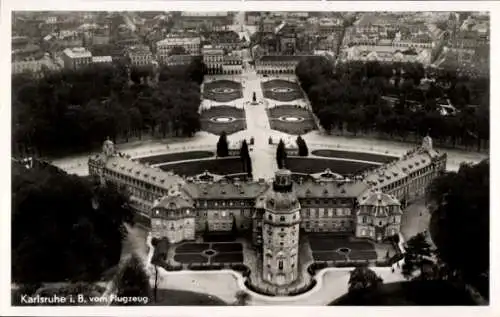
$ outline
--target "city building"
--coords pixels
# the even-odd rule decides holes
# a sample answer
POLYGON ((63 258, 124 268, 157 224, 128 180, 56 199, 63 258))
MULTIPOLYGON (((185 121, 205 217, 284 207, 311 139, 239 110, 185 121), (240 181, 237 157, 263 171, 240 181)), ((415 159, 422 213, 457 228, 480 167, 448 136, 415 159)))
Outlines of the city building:
POLYGON ((111 65, 113 61, 111 56, 93 56, 92 58, 92 62, 93 64, 102 65, 111 65))
POLYGON ((38 59, 42 57, 43 57, 44 53, 40 46, 35 44, 27 43, 29 44, 27 44, 23 46, 18 45, 17 48, 12 48, 11 54, 12 58, 12 61, 22 61, 28 59, 33 59, 31 58, 38 59))
POLYGON ((209 32, 223 30, 233 23, 233 18, 231 14, 226 11, 220 12, 216 11, 204 12, 187 11, 183 11, 180 16, 175 20, 176 28, 186 30, 197 30, 203 28, 209 32))
POLYGON ((43 39, 42 45, 48 50, 58 50, 62 48, 76 48, 83 47, 84 43, 84 34, 76 31, 68 30, 60 30, 62 31, 53 32, 50 34, 46 35, 43 39))
POLYGON ((300 60, 307 56, 287 55, 264 55, 255 61, 255 69, 258 74, 294 74, 296 67, 300 60))
POLYGON ((23 61, 13 61, 11 64, 12 69, 11 70, 12 74, 28 73, 32 75, 37 78, 43 77, 47 71, 55 71, 60 70, 59 65, 55 64, 50 57, 46 55, 41 59, 35 60, 35 59, 23 61))
POLYGON ((172 55, 167 57, 163 62, 165 65, 170 66, 176 66, 189 65, 194 59, 198 57, 199 56, 187 54, 183 54, 181 55, 172 55))
POLYGON ((63 51, 62 58, 65 69, 69 69, 74 70, 80 69, 92 63, 92 56, 91 52, 86 49, 82 47, 76 48, 68 48, 63 51))
POLYGON ((211 45, 207 45, 203 47, 202 52, 204 64, 206 65, 208 74, 240 74, 242 71, 243 61, 241 56, 228 54, 226 52, 223 48, 217 47, 211 45))
POLYGON ((167 38, 156 43, 156 52, 157 58, 160 63, 165 63, 170 55, 174 55, 172 53, 172 49, 183 48, 186 54, 197 55, 201 55, 201 39, 198 37, 167 37, 167 38))
POLYGON ((130 64, 134 66, 144 66, 151 65, 153 60, 153 57, 149 47, 145 45, 135 45, 137 46, 132 46, 127 49, 126 52, 126 56, 128 59, 130 64))
POLYGON ((416 62, 425 65, 429 65, 431 62, 431 49, 423 49, 407 48, 395 46, 369 45, 359 45, 357 46, 353 46, 346 49, 342 52, 343 60, 352 61, 367 61, 390 62, 416 62))
MULTIPOLYGON (((234 229, 251 233, 254 245, 272 251, 282 238, 280 232, 282 227, 287 231, 286 235, 290 240, 288 257, 292 253, 298 240, 298 228, 307 232, 334 232, 379 241, 399 232, 401 220, 401 206, 423 195, 428 184, 445 169, 447 156, 433 149, 431 137, 425 137, 421 146, 409 151, 399 159, 358 175, 343 177, 329 171, 310 177, 302 177, 297 181, 292 181, 290 171, 281 170, 276 173, 274 183, 261 179, 254 181, 229 180, 206 173, 198 177, 183 178, 174 174, 136 162, 116 151, 111 141, 105 141, 102 153, 90 157, 88 162, 89 174, 98 178, 103 182, 109 181, 128 188, 135 208, 150 218, 152 235, 157 238, 168 237, 175 243, 185 240, 194 239, 194 235, 207 231, 227 232, 234 229)), ((272 258, 269 273, 274 274, 281 266, 278 258, 272 258)), ((292 260, 286 264, 291 273, 292 260)))
POLYGON ((240 38, 239 34, 233 31, 218 31, 216 32, 210 32, 204 40, 204 42, 207 42, 214 46, 222 48, 228 51, 239 50, 244 42, 240 38))

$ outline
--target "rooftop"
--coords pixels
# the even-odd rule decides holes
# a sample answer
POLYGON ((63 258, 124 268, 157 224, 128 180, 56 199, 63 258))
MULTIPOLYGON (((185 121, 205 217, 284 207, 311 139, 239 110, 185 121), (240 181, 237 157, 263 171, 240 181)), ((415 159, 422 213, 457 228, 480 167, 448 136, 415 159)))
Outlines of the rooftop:
POLYGON ((158 168, 154 168, 140 163, 120 155, 114 155, 105 162, 107 169, 122 175, 127 175, 134 178, 154 186, 169 190, 173 185, 184 183, 184 180, 179 176, 172 173, 166 172, 158 168))
POLYGON ((165 45, 194 45, 198 44, 198 46, 201 42, 201 39, 198 37, 168 37, 156 43, 158 46, 165 45))
POLYGON ((182 188, 188 195, 194 199, 254 199, 265 191, 269 185, 264 182, 231 182, 224 180, 214 183, 188 183, 182 188))
POLYGON ((68 48, 63 51, 68 57, 73 58, 79 58, 92 57, 92 55, 90 51, 89 52, 86 48, 80 47, 76 47, 78 48, 68 48))
POLYGON ((93 56, 92 58, 92 62, 95 63, 100 63, 107 62, 111 63, 112 61, 112 57, 110 56, 93 56))

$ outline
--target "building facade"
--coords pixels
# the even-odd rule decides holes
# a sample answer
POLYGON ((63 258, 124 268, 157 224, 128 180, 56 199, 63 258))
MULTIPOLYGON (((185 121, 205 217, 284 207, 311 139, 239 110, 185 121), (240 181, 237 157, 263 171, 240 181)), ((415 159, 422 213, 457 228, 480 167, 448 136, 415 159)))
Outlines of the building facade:
POLYGON ((92 63, 92 56, 91 52, 86 49, 82 47, 76 48, 68 48, 63 51, 62 58, 64 65, 65 69, 77 70, 86 67, 92 63))
MULTIPOLYGON (((277 171, 274 183, 262 179, 254 181, 234 181, 208 174, 195 178, 185 178, 134 161, 116 151, 112 142, 108 140, 104 143, 102 153, 88 158, 89 174, 99 178, 103 183, 109 181, 128 188, 133 205, 137 210, 151 219, 151 231, 155 237, 166 237, 174 243, 194 239, 196 233, 211 231, 229 231, 235 229, 250 233, 255 246, 266 249, 280 248, 281 231, 292 240, 287 241, 288 253, 292 252, 293 242, 299 238, 291 232, 332 232, 379 241, 399 232, 402 214, 401 205, 422 196, 430 182, 446 168, 446 154, 438 153, 432 146, 432 139, 425 137, 422 145, 408 152, 402 158, 348 179, 327 171, 292 183, 289 171, 277 171)), ((270 263, 269 273, 274 274, 280 271, 281 264, 273 258, 270 263)), ((287 271, 293 262, 287 262, 287 271)), ((291 279, 290 275, 283 280, 291 279)))
POLYGON ((227 54, 223 48, 216 46, 207 45, 202 48, 203 61, 207 68, 207 74, 215 75, 216 74, 238 74, 242 73, 243 67, 243 61, 241 56, 235 55, 231 55, 227 54))
POLYGON ((184 49, 186 54, 193 55, 200 55, 201 38, 197 37, 169 37, 156 43, 156 52, 157 58, 160 63, 165 63, 172 54, 172 51, 174 48, 181 47, 184 49))
POLYGON ((151 65, 153 61, 153 57, 151 51, 149 47, 145 45, 139 45, 135 46, 132 46, 127 49, 127 51, 126 55, 131 65, 136 66, 144 66, 151 65))

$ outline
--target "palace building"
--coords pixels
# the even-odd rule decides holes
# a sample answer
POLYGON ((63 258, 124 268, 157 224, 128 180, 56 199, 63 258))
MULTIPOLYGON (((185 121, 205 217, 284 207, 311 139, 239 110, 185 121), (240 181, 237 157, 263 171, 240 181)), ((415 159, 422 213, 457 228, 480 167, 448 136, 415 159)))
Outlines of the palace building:
POLYGON ((431 137, 425 137, 421 146, 410 151, 400 158, 377 168, 349 178, 327 171, 300 178, 292 182, 291 171, 278 170, 274 181, 261 179, 252 181, 229 180, 222 176, 205 173, 196 177, 183 178, 172 173, 137 162, 115 150, 113 143, 108 140, 104 142, 102 153, 90 157, 88 162, 89 174, 99 178, 103 183, 108 181, 128 188, 133 204, 137 211, 150 218, 152 235, 158 238, 166 237, 173 243, 194 239, 196 234, 208 231, 221 232, 234 230, 250 232, 255 245, 272 249, 279 234, 272 233, 276 227, 286 233, 298 231, 296 226, 306 232, 334 232, 379 241, 389 236, 399 233, 402 214, 401 205, 422 196, 428 184, 446 168, 446 154, 434 150, 431 137))

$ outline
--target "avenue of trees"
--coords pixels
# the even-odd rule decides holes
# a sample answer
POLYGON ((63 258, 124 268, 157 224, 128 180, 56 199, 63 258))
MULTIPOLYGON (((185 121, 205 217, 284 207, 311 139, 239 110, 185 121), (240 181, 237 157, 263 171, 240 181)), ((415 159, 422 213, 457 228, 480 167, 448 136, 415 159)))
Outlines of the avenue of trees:
POLYGON ((314 112, 327 132, 336 131, 341 133, 348 132, 355 135, 359 133, 372 134, 404 140, 417 140, 429 133, 438 144, 474 148, 487 148, 489 140, 489 78, 459 74, 454 70, 425 70, 421 64, 411 63, 350 62, 336 64, 332 61, 322 57, 311 57, 303 59, 297 66, 296 73, 302 87, 308 96, 314 112), (444 116, 438 111, 437 104, 446 103, 447 98, 457 110, 457 114, 444 116), (427 73, 436 82, 420 83, 427 73))
POLYGON ((73 175, 69 175, 50 165, 27 169, 19 164, 12 163, 12 282, 24 285, 38 285, 44 282, 60 282, 65 281, 82 282, 98 280, 105 272, 118 263, 122 247, 122 238, 125 232, 124 223, 133 223, 133 212, 129 205, 127 195, 111 184, 102 187, 89 180, 73 175))
POLYGON ((204 75, 204 67, 202 61, 197 59, 187 66, 137 69, 131 69, 129 77, 126 64, 118 63, 111 66, 90 66, 77 71, 47 72, 43 78, 35 78, 27 74, 13 75, 12 80, 12 128, 13 152, 17 155, 37 155, 41 156, 62 154, 66 152, 86 151, 97 148, 107 136, 116 141, 128 141, 131 137, 140 139, 145 135, 156 137, 177 136, 190 136, 200 129, 198 109, 200 101, 200 86, 204 75), (159 81, 152 80, 157 76, 159 81))

